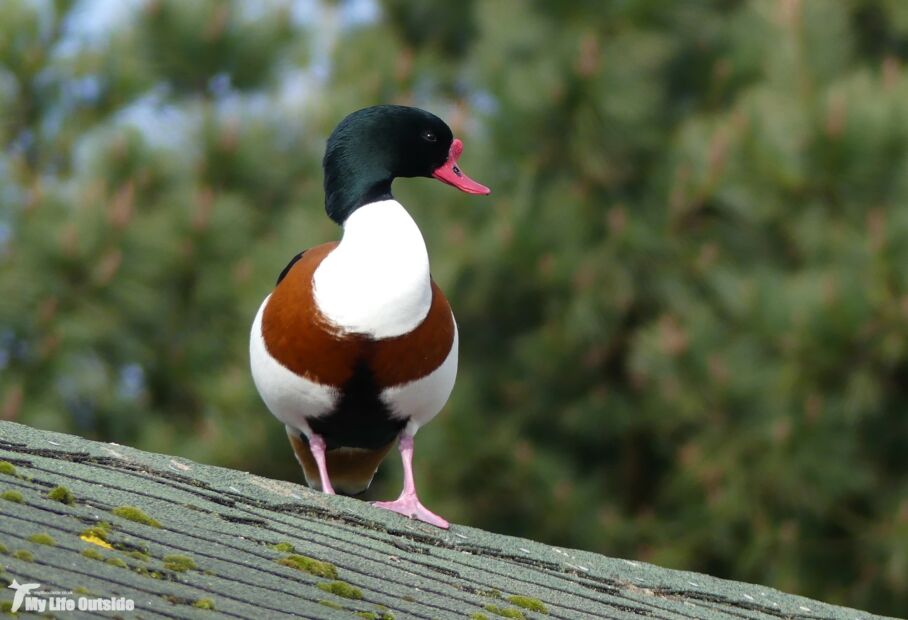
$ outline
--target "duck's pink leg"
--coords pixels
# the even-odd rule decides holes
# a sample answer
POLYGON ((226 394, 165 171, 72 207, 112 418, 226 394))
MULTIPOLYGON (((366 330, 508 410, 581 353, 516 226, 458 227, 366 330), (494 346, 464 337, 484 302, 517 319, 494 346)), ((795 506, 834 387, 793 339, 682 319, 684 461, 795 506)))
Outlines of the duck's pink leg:
POLYGON ((334 495, 335 492, 331 484, 327 469, 325 453, 326 451, 326 445, 324 439, 319 435, 312 433, 308 438, 310 450, 317 464, 319 472, 322 490, 324 493, 334 495))
POLYGON ((402 492, 397 500, 389 502, 374 502, 373 506, 393 511, 408 517, 445 529, 449 528, 449 522, 425 508, 418 499, 412 469, 413 445, 413 437, 409 435, 401 435, 399 442, 399 450, 401 455, 404 473, 404 483, 402 492))

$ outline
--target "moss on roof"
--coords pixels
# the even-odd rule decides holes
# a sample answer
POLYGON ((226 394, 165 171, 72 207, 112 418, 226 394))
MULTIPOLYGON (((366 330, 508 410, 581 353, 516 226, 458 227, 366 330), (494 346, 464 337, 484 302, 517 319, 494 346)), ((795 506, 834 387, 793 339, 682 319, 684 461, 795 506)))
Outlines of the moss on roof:
MULTIPOLYGON (((683 619, 870 619, 878 616, 790 595, 765 587, 733 582, 575 550, 563 549, 456 525, 446 532, 378 509, 356 499, 326 496, 295 484, 137 450, 34 429, 0 421, 0 462, 4 462, 2 488, 20 493, 23 503, 0 501, 0 549, 11 550, 0 558, 0 582, 39 582, 43 589, 132 598, 140 615, 186 618, 238 617, 385 618, 500 618, 499 611, 516 612, 529 619, 593 617, 683 619), (62 486, 71 492, 72 504, 48 497, 49 490, 62 486), (56 542, 52 547, 29 539, 37 531, 56 542), (150 526, 140 515, 154 520, 160 527, 150 526)), ((0 586, 0 603, 11 602, 13 591, 0 586)))

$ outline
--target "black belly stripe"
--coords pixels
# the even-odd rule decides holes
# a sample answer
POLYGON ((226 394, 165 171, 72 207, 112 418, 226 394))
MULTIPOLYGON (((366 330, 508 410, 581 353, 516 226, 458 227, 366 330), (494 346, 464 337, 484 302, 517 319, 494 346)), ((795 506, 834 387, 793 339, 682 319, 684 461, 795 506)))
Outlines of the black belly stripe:
POLYGON ((406 424, 408 420, 392 418, 390 410, 380 397, 381 391, 366 363, 360 363, 356 367, 351 378, 341 389, 341 396, 335 408, 330 414, 308 420, 311 430, 323 437, 329 450, 340 447, 351 447, 369 449, 379 449, 394 440, 406 424))

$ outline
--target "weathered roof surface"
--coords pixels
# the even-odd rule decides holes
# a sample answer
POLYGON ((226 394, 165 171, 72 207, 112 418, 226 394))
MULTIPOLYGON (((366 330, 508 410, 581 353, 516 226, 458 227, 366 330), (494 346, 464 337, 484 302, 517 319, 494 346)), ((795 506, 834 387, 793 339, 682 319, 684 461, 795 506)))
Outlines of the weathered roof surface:
MULTIPOLYGON (((298 485, 170 457, 0 421, 0 459, 15 465, 15 473, 0 465, 0 493, 18 490, 23 502, 0 499, 0 542, 7 550, 0 557, 0 580, 41 583, 44 590, 91 592, 99 596, 124 596, 135 600, 136 611, 121 613, 125 618, 279 618, 288 617, 333 618, 379 617, 388 612, 396 618, 467 618, 479 612, 493 620, 501 612, 528 618, 778 619, 865 619, 877 616, 755 586, 503 536, 455 525, 447 532, 376 509, 356 499, 325 496, 298 485), (274 547, 288 542, 297 554, 326 563, 306 566, 314 574, 278 563, 291 553, 274 547), (134 506, 161 524, 157 528, 113 514, 116 507, 134 506), (61 484, 76 496, 72 505, 47 498, 48 492, 61 484), (338 580, 362 598, 349 598, 321 589, 338 580), (50 534, 56 546, 29 541, 34 534, 50 534), (107 531, 84 532, 101 521, 111 524, 107 531), (31 562, 15 557, 18 550, 31 552, 31 562), (192 563, 172 559, 171 555, 191 557, 192 563), (207 599, 214 609, 194 607, 207 599), (530 609, 541 602, 546 612, 530 609)), ((4 590, 0 602, 12 601, 12 590, 4 590)), ((61 618, 78 617, 78 612, 59 612, 61 618)))

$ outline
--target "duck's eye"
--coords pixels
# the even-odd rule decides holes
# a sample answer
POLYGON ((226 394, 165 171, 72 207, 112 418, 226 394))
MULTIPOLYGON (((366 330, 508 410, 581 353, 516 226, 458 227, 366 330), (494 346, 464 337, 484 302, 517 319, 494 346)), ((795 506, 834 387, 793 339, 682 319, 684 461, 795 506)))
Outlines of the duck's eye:
POLYGON ((430 130, 423 130, 421 137, 426 141, 433 143, 437 141, 437 137, 436 137, 435 133, 430 130))

